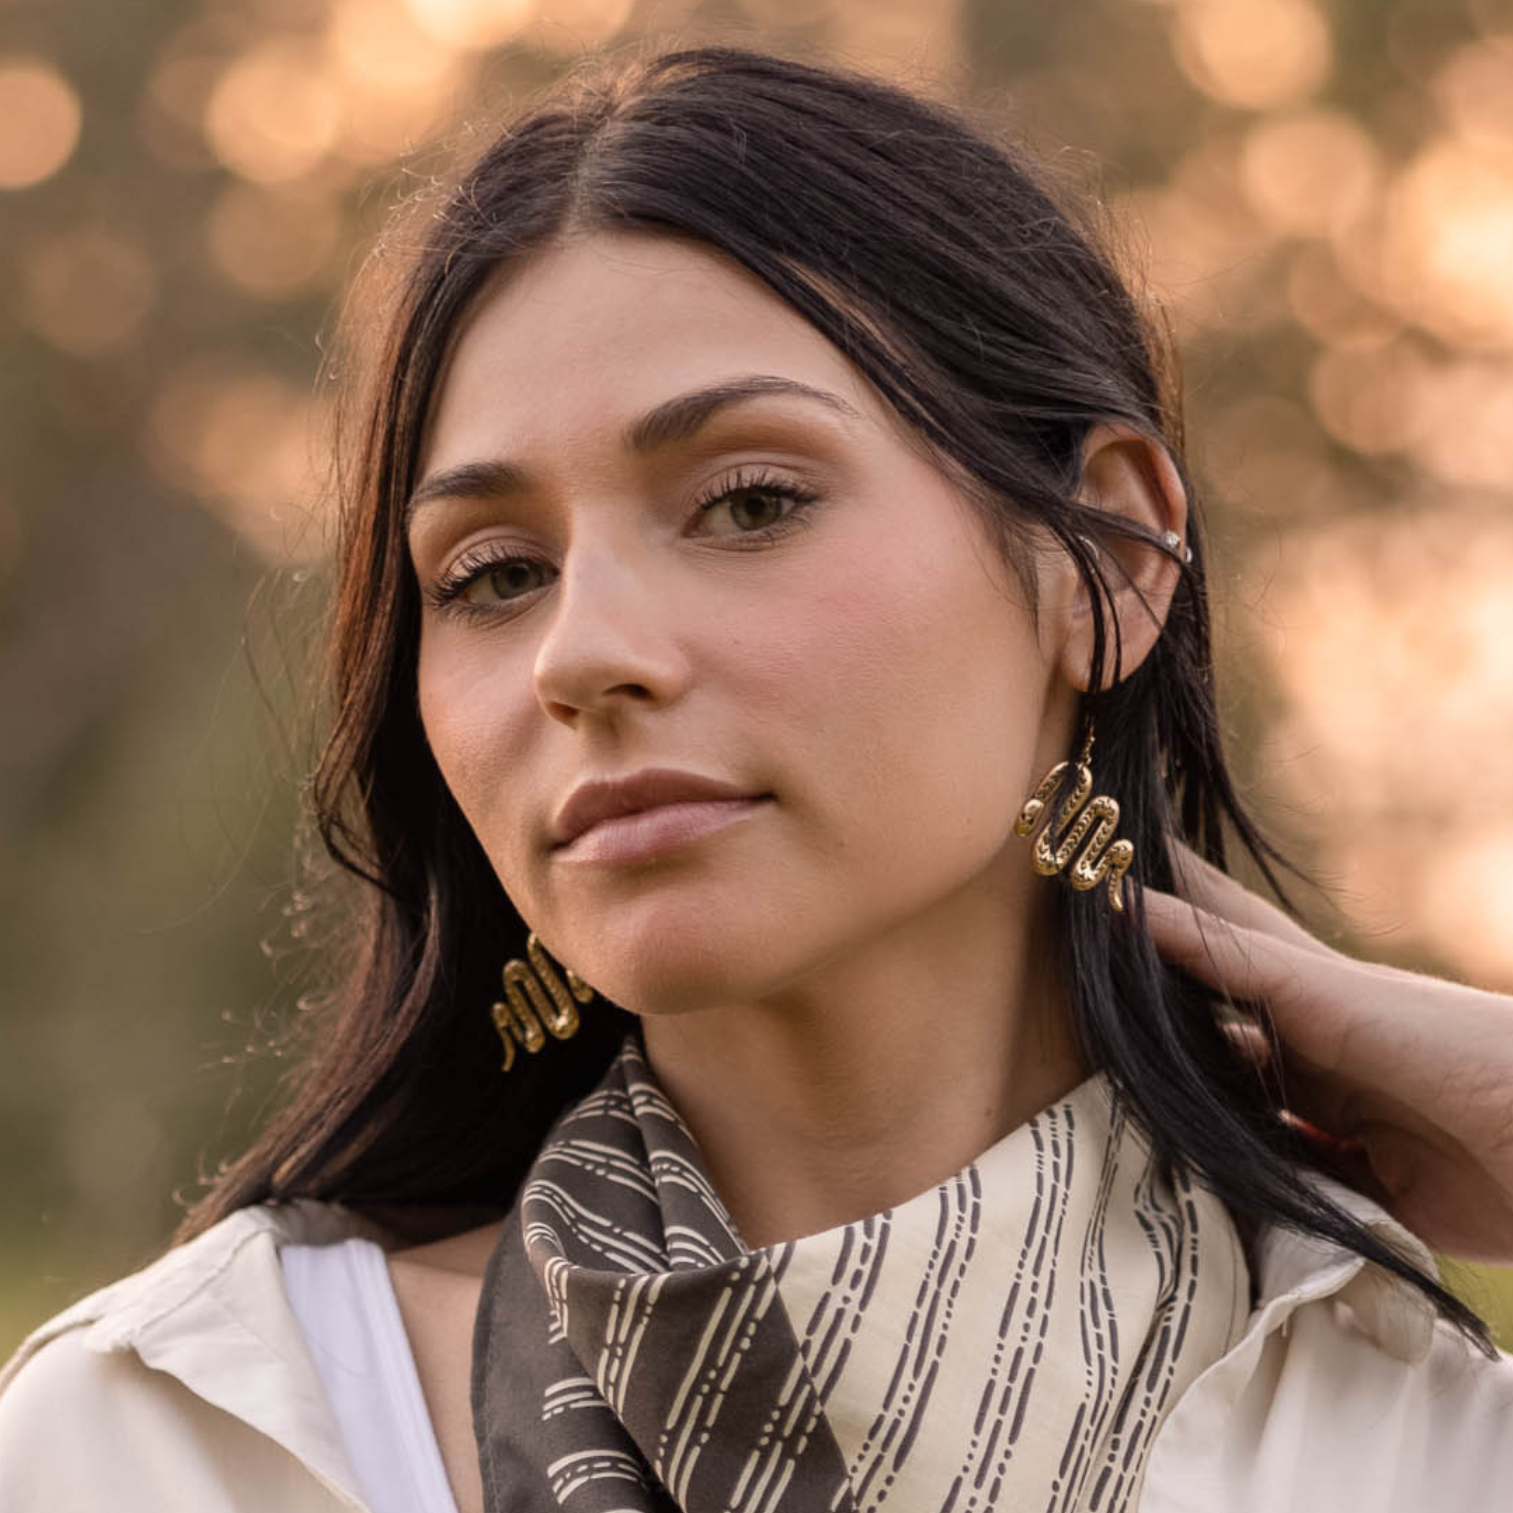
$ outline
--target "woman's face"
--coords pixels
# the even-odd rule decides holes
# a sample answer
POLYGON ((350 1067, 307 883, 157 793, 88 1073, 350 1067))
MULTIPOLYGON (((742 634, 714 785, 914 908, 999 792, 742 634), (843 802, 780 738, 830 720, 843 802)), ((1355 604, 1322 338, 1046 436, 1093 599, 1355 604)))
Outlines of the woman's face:
POLYGON ((711 248, 647 234, 597 233, 544 251, 485 295, 458 340, 432 410, 408 535, 424 602, 419 664, 419 710, 437 764, 511 899, 551 952, 624 1007, 651 1014, 769 998, 926 911, 957 908, 974 889, 1028 909, 1035 880, 1012 822, 1028 791, 1069 740, 1075 695, 1033 629, 1017 585, 958 491, 910 445, 892 412, 840 352, 756 278, 711 248), (553 819, 580 783, 674 768, 719 780, 764 802, 723 811, 724 825, 649 854, 609 855, 592 831, 571 847, 553 845, 553 819), (637 423, 669 401, 757 378, 768 392, 688 407, 648 427, 637 423))

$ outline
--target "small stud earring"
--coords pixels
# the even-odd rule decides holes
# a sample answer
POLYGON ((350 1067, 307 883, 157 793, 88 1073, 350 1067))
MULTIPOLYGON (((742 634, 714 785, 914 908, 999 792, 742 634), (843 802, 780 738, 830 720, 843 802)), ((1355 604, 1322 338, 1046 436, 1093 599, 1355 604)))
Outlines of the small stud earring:
POLYGON ((1168 529, 1161 538, 1164 545, 1174 551, 1179 545, 1183 546, 1185 561, 1190 564, 1194 558, 1190 546, 1184 545, 1176 532, 1168 529))

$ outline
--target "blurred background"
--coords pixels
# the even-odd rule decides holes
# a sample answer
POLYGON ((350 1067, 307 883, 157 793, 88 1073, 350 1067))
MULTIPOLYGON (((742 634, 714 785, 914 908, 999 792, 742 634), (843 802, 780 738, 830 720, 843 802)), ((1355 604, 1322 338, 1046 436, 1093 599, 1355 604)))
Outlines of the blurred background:
MULTIPOLYGON (((269 1042, 299 1008, 300 973, 291 844, 312 736, 300 726, 300 671, 322 591, 320 355, 341 294, 388 206, 427 172, 426 143, 511 107, 589 48, 634 39, 807 44, 980 108, 1116 216, 1127 257, 1168 310, 1186 367, 1194 461, 1207 484, 1223 716, 1243 791, 1279 840, 1339 890, 1317 928, 1358 955, 1513 990, 1513 392, 1513 4, 1508 0, 234 0, 0 0, 0 446, 0 1287, 0 1354, 46 1314, 155 1253, 215 1162, 238 1149, 265 1110, 281 1063, 269 1042)), ((1513 1274, 1460 1267, 1451 1280, 1513 1340, 1513 1274)))

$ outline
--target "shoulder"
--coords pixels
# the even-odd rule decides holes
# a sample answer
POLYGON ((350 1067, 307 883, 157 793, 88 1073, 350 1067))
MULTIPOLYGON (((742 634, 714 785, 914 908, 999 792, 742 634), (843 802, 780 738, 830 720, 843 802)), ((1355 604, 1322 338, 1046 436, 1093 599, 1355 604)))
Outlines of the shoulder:
POLYGON ((142 1269, 96 1290, 36 1328, 0 1370, 0 1402, 8 1399, 17 1378, 46 1347, 68 1335, 80 1335, 88 1353, 108 1353, 175 1316, 206 1295, 244 1294, 250 1304, 259 1300, 259 1284, 269 1280, 280 1247, 290 1244, 327 1244, 359 1233, 383 1240, 383 1232, 339 1205, 302 1200, 284 1205, 258 1205, 238 1210, 186 1243, 172 1247, 142 1269))
POLYGON ((145 1268, 90 1295, 35 1330, 0 1372, 0 1464, 5 1466, 6 1507, 26 1510, 92 1508, 225 1510, 246 1505, 303 1510, 341 1506, 345 1467, 334 1435, 324 1421, 319 1388, 281 1289, 277 1253, 283 1243, 318 1243, 364 1230, 360 1220, 326 1204, 242 1210, 145 1268), (240 1502, 252 1487, 259 1489, 254 1501, 240 1502))
MULTIPOLYGON (((1344 1506, 1370 1513, 1402 1513, 1430 1506, 1454 1507, 1458 1513, 1490 1513, 1513 1506, 1513 1356, 1486 1357, 1441 1319, 1419 1292, 1362 1258, 1312 1237, 1271 1228, 1263 1231, 1255 1257, 1260 1300, 1240 1340, 1192 1384, 1159 1432, 1147 1470, 1141 1513, 1195 1513, 1221 1506, 1233 1513, 1331 1513, 1344 1506)), ((1433 1258, 1418 1240, 1370 1201, 1330 1183, 1334 1195, 1395 1248, 1433 1272, 1433 1258)))
POLYGON ((1234 1513, 1268 1513, 1283 1506, 1293 1513, 1333 1513, 1344 1506, 1370 1513, 1401 1513, 1431 1507, 1455 1508, 1458 1513, 1499 1513, 1513 1504, 1513 1363, 1505 1353, 1488 1360, 1445 1323, 1434 1323, 1424 1352, 1409 1359, 1392 1353, 1342 1301, 1319 1299, 1297 1309, 1284 1329, 1270 1333, 1232 1391, 1193 1396, 1173 1413, 1182 1413, 1142 1513, 1190 1513, 1221 1506, 1234 1513))
POLYGON ((213 1513, 235 1507, 236 1483, 255 1477, 291 1496, 290 1506, 301 1507, 291 1473, 296 1468, 269 1442, 247 1434, 234 1418, 212 1407, 171 1374, 149 1368, 134 1352, 101 1352, 90 1347, 85 1330, 74 1328, 50 1338, 14 1370, 0 1397, 0 1465, 4 1466, 5 1505, 21 1513, 113 1507, 127 1513, 195 1507, 213 1513))

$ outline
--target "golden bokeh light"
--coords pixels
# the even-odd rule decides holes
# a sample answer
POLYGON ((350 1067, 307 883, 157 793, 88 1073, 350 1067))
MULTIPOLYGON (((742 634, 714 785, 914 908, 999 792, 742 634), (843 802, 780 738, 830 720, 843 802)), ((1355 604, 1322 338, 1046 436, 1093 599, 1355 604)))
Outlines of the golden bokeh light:
MULTIPOLYGON (((1293 535, 1266 567, 1256 623, 1273 626, 1271 659, 1286 712, 1273 728, 1278 759, 1269 764, 1291 799, 1324 828, 1329 861, 1343 863, 1356 897, 1351 913, 1359 926, 1377 928, 1390 921, 1423 932, 1422 894, 1403 885, 1454 837, 1486 833, 1489 795, 1503 793, 1507 779, 1506 731, 1513 727, 1513 599, 1505 587, 1513 576, 1513 522, 1495 505, 1446 505, 1386 518, 1373 510, 1293 535), (1350 864, 1352 853, 1382 838, 1404 840, 1401 868, 1350 864)), ((1442 945, 1454 960, 1499 952, 1504 981, 1513 962, 1513 934, 1442 945)), ((1470 885, 1463 877, 1453 898, 1470 906, 1470 885)))
POLYGON ((1470 146, 1490 154, 1513 155, 1513 55, 1488 44, 1474 44, 1459 49, 1438 71, 1431 82, 1431 90, 1449 127, 1470 146))
POLYGON ((1223 497, 1236 507, 1265 517, 1295 517, 1316 514, 1336 503, 1337 483, 1328 459, 1325 439, 1313 415, 1295 399, 1259 393, 1241 398, 1210 417, 1194 447, 1207 476, 1223 479, 1223 497))
POLYGON ((1417 884, 1411 910, 1424 936, 1478 985, 1513 990, 1513 891, 1501 885, 1513 872, 1513 826, 1485 819, 1436 837, 1433 845, 1415 860, 1410 872, 1417 884))
POLYGON ((19 254, 19 302, 22 321, 57 350, 79 358, 97 358, 116 353, 132 341, 152 307, 156 282, 148 249, 130 233, 99 226, 89 226, 24 243, 19 254))
POLYGON ((1448 483, 1472 489, 1498 489, 1513 493, 1513 366, 1513 361, 1470 360, 1442 362, 1425 371, 1418 384, 1426 418, 1411 448, 1414 460, 1431 474, 1448 483))
POLYGON ((1381 235, 1384 263, 1379 271, 1390 299, 1406 315, 1450 343, 1478 348, 1513 346, 1513 276, 1509 276, 1513 247, 1513 171, 1456 138, 1443 138, 1428 145, 1408 165, 1392 189, 1381 235))
POLYGON ((137 111, 138 132, 145 146, 160 162, 177 169, 195 171, 215 168, 219 162, 206 133, 206 119, 210 101, 239 48, 245 45, 247 34, 245 27, 229 28, 222 19, 191 9, 178 26, 161 39, 147 72, 137 111))
POLYGON ((1282 290, 1268 279, 1265 257, 1275 239, 1253 209, 1240 184, 1240 142, 1234 137, 1215 134, 1195 147, 1181 160, 1166 187, 1121 195, 1115 205, 1121 220, 1146 243, 1141 259, 1153 290, 1166 305, 1178 336, 1186 337, 1213 326, 1239 331, 1272 321, 1284 309, 1282 290))
POLYGON ((222 71, 223 61, 216 55, 191 51, 183 52, 169 46, 150 75, 139 106, 139 133, 150 152, 160 161, 173 168, 191 170, 214 166, 216 160, 204 136, 204 119, 208 102, 222 71))
POLYGON ((235 286, 262 299, 281 300, 308 288, 328 268, 339 241, 340 219, 330 196, 315 192, 298 193, 238 182, 225 189, 213 204, 206 222, 206 244, 216 266, 235 286))
POLYGON ((560 55, 571 56, 586 48, 602 45, 612 40, 625 28, 636 8, 636 0, 549 0, 537 8, 533 18, 522 30, 523 39, 532 45, 560 55))
POLYGON ((1220 103, 1259 110, 1299 103, 1317 91, 1329 75, 1332 59, 1332 42, 1327 23, 1311 0, 1190 0, 1174 13, 1177 64, 1197 88, 1220 103))
POLYGON ((838 0, 740 0, 740 7, 743 13, 758 25, 785 28, 809 24, 827 17, 836 7, 838 0))
POLYGON ((1357 121, 1337 109, 1317 107, 1260 119, 1247 134, 1240 160, 1241 180, 1249 200, 1266 223, 1280 234, 1319 237, 1341 230, 1359 218, 1372 204, 1381 176, 1378 153, 1369 135, 1357 121))
POLYGON ((393 93, 350 86, 344 92, 344 114, 342 135, 335 151, 344 164, 368 170, 386 166, 431 138, 447 117, 443 102, 450 98, 451 91, 393 93))
POLYGON ((1482 35, 1507 58, 1513 58, 1513 10, 1509 9, 1508 0, 1462 0, 1473 24, 1482 35))
POLYGON ((25 189, 53 177, 71 159, 81 131, 82 111, 78 94, 56 67, 43 58, 13 57, 0 60, 0 121, 5 122, 0 134, 0 189, 25 189))
POLYGON ((484 49, 498 46, 515 38, 534 17, 538 8, 538 0, 405 0, 406 7, 419 27, 433 38, 450 46, 465 49, 484 49))
POLYGON ((1513 63, 1513 9, 1508 9, 1507 0, 1462 0, 1471 15, 1472 23, 1491 47, 1509 61, 1513 63))
POLYGON ((320 559, 326 552, 314 449, 319 439, 320 417, 312 397, 269 373, 235 360, 204 358, 188 362, 162 388, 153 404, 146 441, 150 459, 166 480, 189 491, 271 563, 320 559))
POLYGON ((460 91, 465 77, 464 61, 458 51, 423 30, 400 0, 339 0, 331 9, 326 40, 344 105, 343 135, 338 151, 349 161, 372 166, 392 160, 435 129, 445 104, 460 91))
POLYGON ((1402 328, 1401 318, 1367 298, 1344 274, 1333 246, 1311 241, 1297 247, 1287 273, 1287 293, 1293 315, 1306 330, 1327 346, 1357 351, 1379 348, 1398 335, 1402 328))
POLYGON ((391 161, 437 129, 448 105, 461 92, 468 72, 464 55, 423 30, 401 0, 337 0, 330 13, 325 44, 343 104, 342 136, 336 151, 348 162, 371 167, 391 161))
POLYGON ((867 66, 917 84, 923 75, 956 66, 962 32, 958 16, 959 0, 867 0, 866 5, 853 2, 836 5, 823 15, 823 34, 827 45, 867 66))
POLYGON ((1415 344, 1401 338, 1376 348, 1329 349, 1317 356, 1309 376, 1309 392, 1317 415, 1331 436, 1363 454, 1403 452, 1414 445, 1432 420, 1425 396, 1425 360, 1415 344))
POLYGON ((417 24, 411 11, 399 0, 337 0, 330 10, 327 28, 327 45, 343 82, 390 94, 419 91, 428 95, 442 82, 455 78, 457 65, 454 52, 417 24))
POLYGON ((1332 241, 1337 268, 1349 286, 1363 298, 1379 307, 1395 310, 1406 322, 1414 319, 1411 310, 1403 310, 1399 304, 1403 291, 1394 249, 1388 245, 1385 228, 1387 214, 1385 199, 1366 217, 1347 226, 1332 241))
POLYGON ((319 164, 330 152, 338 136, 341 118, 341 100, 315 49, 292 40, 277 40, 259 45, 235 58, 220 76, 206 106, 204 127, 213 151, 225 166, 253 182, 276 183, 298 178, 319 164))

